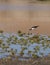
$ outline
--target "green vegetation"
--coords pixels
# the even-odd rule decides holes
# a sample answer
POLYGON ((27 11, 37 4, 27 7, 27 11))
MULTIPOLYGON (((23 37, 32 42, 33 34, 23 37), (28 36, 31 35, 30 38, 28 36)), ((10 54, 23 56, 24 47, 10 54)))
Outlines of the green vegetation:
POLYGON ((4 41, 0 39, 0 44, 4 43, 2 42, 4 41))
POLYGON ((36 54, 32 54, 32 57, 37 59, 38 58, 39 58, 36 54))
POLYGON ((0 29, 0 33, 3 33, 5 31, 1 30, 0 29))
POLYGON ((50 0, 36 0, 39 1, 50 1, 50 0))
POLYGON ((19 29, 18 34, 19 36, 23 36, 24 32, 23 34, 19 29))
POLYGON ((48 1, 46 0, 37 0, 40 1, 48 1))
MULTIPOLYGON (((10 56, 11 56, 10 59, 13 56, 13 57, 16 56, 16 54, 19 54, 22 58, 25 54, 28 55, 28 57, 32 57, 33 58, 36 59, 36 58, 39 58, 38 53, 41 55, 41 57, 44 57, 44 53, 40 51, 42 47, 43 50, 44 51, 49 48, 50 49, 50 36, 46 36, 45 35, 43 36, 43 35, 38 35, 38 34, 37 35, 30 34, 29 35, 21 32, 20 30, 18 31, 18 35, 17 34, 12 34, 12 35, 10 35, 8 37, 5 35, 4 34, 2 35, 2 34, 0 34, 0 47, 2 50, 1 50, 0 55, 1 53, 9 53, 10 56), (18 50, 18 47, 19 47, 19 50, 18 50), (13 48, 13 46, 15 47, 13 48), (19 53, 18 51, 20 51, 19 53), (21 34, 23 34, 21 35, 21 34), (17 46, 19 46, 17 47, 17 46), (3 50, 3 52, 2 51, 3 50), (26 51, 28 51, 26 52, 26 51), (12 45, 12 46, 11 46, 12 45), (34 45, 35 45, 35 46, 34 45)), ((5 59, 4 57, 3 59, 5 59)), ((7 58, 8 58, 8 57, 7 58)))
POLYGON ((22 33, 20 29, 18 32, 18 34, 22 33))

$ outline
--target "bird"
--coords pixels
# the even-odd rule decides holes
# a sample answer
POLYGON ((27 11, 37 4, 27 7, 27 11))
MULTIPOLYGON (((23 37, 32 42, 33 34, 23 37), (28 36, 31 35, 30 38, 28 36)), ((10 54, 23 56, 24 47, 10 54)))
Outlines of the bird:
POLYGON ((36 25, 34 26, 29 29, 29 30, 33 30, 39 27, 40 26, 36 25))

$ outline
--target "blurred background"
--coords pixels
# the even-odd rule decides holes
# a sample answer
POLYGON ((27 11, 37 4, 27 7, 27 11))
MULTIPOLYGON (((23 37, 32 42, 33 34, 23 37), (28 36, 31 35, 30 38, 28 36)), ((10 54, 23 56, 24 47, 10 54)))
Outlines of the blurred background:
POLYGON ((0 30, 2 30, 6 32, 18 32, 16 31, 20 30, 24 32, 28 32, 28 28, 29 30, 32 26, 37 25, 39 25, 39 28, 37 30, 38 33, 43 34, 50 34, 50 28, 49 30, 50 26, 50 6, 49 2, 44 3, 46 2, 44 1, 43 3, 43 0, 42 1, 34 0, 0 0, 0 30))

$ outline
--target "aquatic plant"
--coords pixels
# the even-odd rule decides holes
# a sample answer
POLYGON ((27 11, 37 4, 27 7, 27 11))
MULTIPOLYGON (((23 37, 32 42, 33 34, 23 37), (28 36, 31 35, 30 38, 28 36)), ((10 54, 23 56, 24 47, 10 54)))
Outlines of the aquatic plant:
POLYGON ((3 61, 5 61, 5 58, 2 58, 3 61))
POLYGON ((21 30, 18 30, 18 34, 22 33, 21 30))
POLYGON ((35 35, 31 38, 37 38, 35 39, 39 38, 39 35, 35 35))
POLYGON ((34 53, 37 53, 40 49, 39 45, 38 47, 37 45, 34 49, 34 53))
POLYGON ((17 36, 12 35, 11 38, 13 40, 17 40, 18 39, 17 36))
POLYGON ((28 54, 31 54, 32 51, 31 52, 29 49, 28 54))
POLYGON ((21 38, 20 41, 22 42, 26 39, 23 38, 21 38))
POLYGON ((30 43, 34 43, 36 41, 32 40, 29 40, 30 43))
POLYGON ((20 29, 18 32, 18 34, 20 37, 24 35, 21 31, 20 29))
POLYGON ((0 29, 0 33, 3 33, 5 31, 1 30, 0 29))
POLYGON ((16 44, 18 42, 14 40, 15 41, 10 42, 13 44, 16 44))
MULTIPOLYGON (((48 37, 43 36, 39 35, 29 35, 25 34, 27 35, 24 34, 23 36, 16 35, 18 34, 12 34, 11 36, 11 34, 8 36, 7 36, 3 34, 3 36, 1 33, 0 38, 0 46, 2 51, 3 49, 4 53, 9 53, 9 55, 14 56, 16 56, 18 54, 22 56, 24 56, 25 52, 29 57, 33 57, 32 56, 36 58, 37 57, 39 57, 37 55, 38 53, 42 56, 46 55, 40 51, 41 49, 42 48, 45 53, 45 50, 49 48, 50 50, 50 39, 49 41, 48 37), (11 47, 11 45, 12 45, 12 46, 11 47), (35 45, 35 46, 34 47, 34 45, 35 45), (13 46, 14 46, 14 47, 13 48, 13 46), (16 47, 17 46, 19 47, 16 47), (41 48, 40 49, 40 47, 41 47, 41 48), (18 51, 19 51, 19 52, 18 53, 18 51)), ((20 30, 19 33, 20 34, 21 34, 20 30)), ((23 33, 22 32, 22 34, 23 34, 23 33)))
POLYGON ((40 1, 48 1, 46 0, 37 0, 40 1))
POLYGON ((41 56, 39 57, 44 57, 44 53, 42 52, 40 52, 40 54, 41 56))
POLYGON ((9 48, 9 46, 4 44, 1 45, 2 49, 8 50, 6 49, 9 48))
POLYGON ((23 49, 20 53, 20 56, 23 56, 24 54, 23 49))
POLYGON ((21 41, 19 40, 17 40, 17 43, 21 44, 21 41))
POLYGON ((15 51, 11 52, 11 54, 12 56, 16 54, 13 52, 15 51))
POLYGON ((50 36, 47 37, 50 38, 50 36))
POLYGON ((22 47, 22 51, 26 50, 28 48, 26 47, 22 47))
POLYGON ((11 49, 11 56, 15 56, 16 52, 16 50, 11 49))
POLYGON ((9 60, 12 60, 11 56, 9 56, 5 59, 9 60))
POLYGON ((3 42, 2 38, 1 40, 0 38, 0 44, 4 43, 3 42))
POLYGON ((18 40, 18 38, 16 37, 13 39, 18 40))
POLYGON ((9 42, 13 39, 10 37, 8 38, 7 38, 6 42, 9 43, 11 43, 9 42))
POLYGON ((23 41, 24 46, 25 45, 27 45, 27 43, 28 43, 26 39, 23 41))
POLYGON ((20 33, 19 35, 20 37, 23 36, 23 33, 20 33))
POLYGON ((15 52, 17 52, 17 49, 15 49, 15 52))
POLYGON ((39 58, 39 56, 35 54, 32 54, 32 57, 35 58, 39 58))
POLYGON ((23 38, 21 38, 20 41, 20 43, 26 45, 28 42, 28 40, 23 38))
POLYGON ((28 37, 29 42, 32 43, 39 43, 40 40, 38 35, 34 35, 33 37, 28 37))

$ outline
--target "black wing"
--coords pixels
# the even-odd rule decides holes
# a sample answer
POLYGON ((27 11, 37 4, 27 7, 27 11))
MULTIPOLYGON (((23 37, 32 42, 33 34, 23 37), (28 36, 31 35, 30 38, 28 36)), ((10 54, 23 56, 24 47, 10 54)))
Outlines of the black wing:
POLYGON ((40 27, 36 25, 31 28, 35 28, 40 27))

